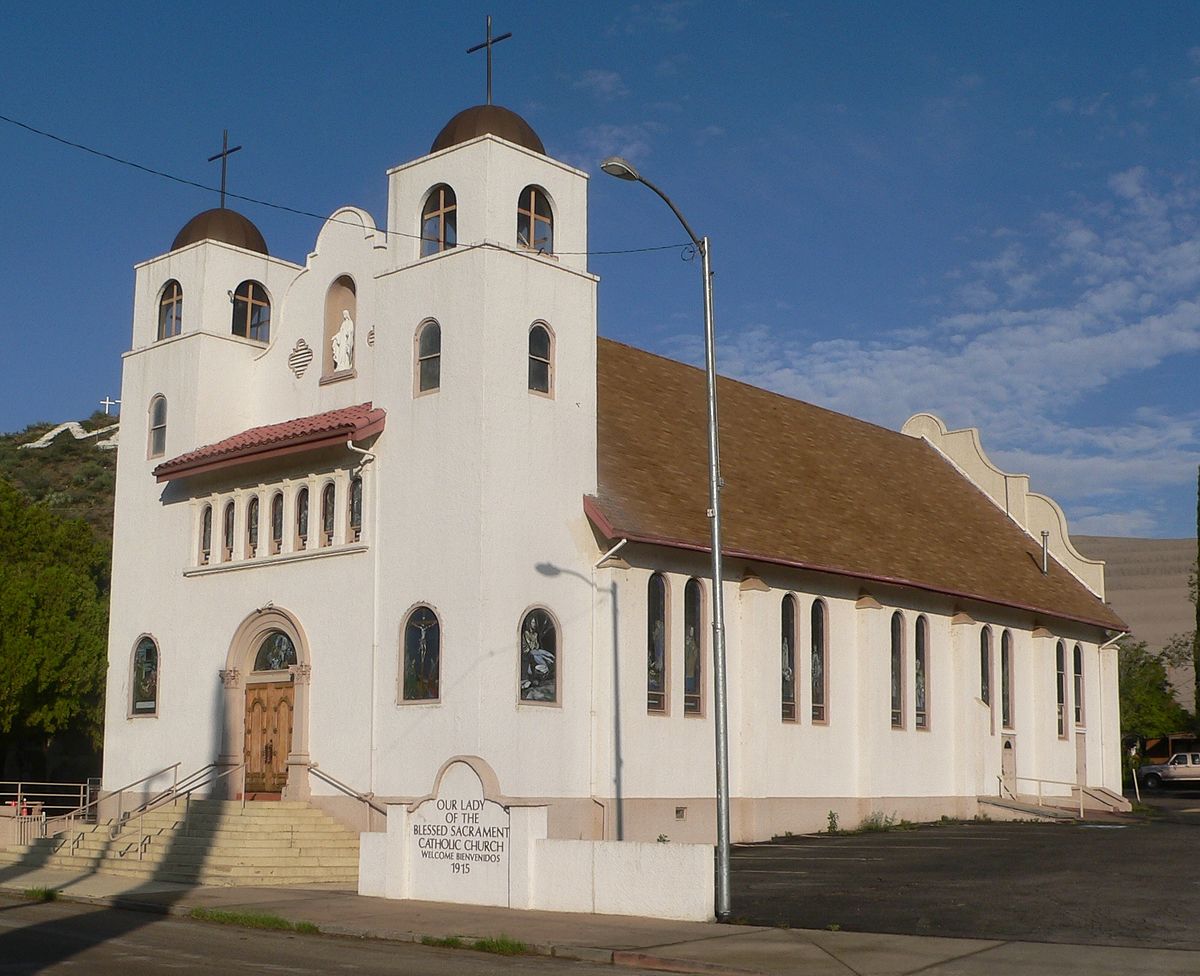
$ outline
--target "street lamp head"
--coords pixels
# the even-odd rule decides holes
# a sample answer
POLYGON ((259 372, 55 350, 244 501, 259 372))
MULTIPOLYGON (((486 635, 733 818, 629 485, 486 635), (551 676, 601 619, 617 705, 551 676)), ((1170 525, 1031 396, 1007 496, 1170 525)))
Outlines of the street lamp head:
POLYGON ((613 156, 605 159, 600 163, 600 167, 605 173, 618 178, 630 181, 640 181, 640 176, 636 170, 628 161, 621 157, 613 156))

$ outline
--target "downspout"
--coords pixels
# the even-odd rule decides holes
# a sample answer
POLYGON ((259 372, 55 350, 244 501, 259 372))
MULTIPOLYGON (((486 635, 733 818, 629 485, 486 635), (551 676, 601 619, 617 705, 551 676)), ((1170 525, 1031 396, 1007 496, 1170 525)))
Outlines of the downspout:
MULTIPOLYGON (((595 682, 593 682, 592 720, 590 724, 591 743, 589 748, 591 769, 591 790, 593 802, 600 807, 602 820, 601 827, 601 840, 609 840, 609 812, 605 805, 597 797, 597 787, 595 761, 595 741, 598 710, 595 699, 595 682)), ((598 592, 596 574, 603 564, 628 543, 628 538, 623 538, 602 555, 592 566, 591 630, 594 668, 596 649, 596 599, 598 592)), ((611 602, 615 595, 615 579, 609 588, 610 612, 611 616, 611 602)), ((619 747, 613 746, 613 763, 620 762, 619 747)), ((620 700, 616 688, 611 697, 614 703, 620 700)), ((613 673, 615 678, 618 672, 614 666, 613 673)), ((619 723, 619 716, 614 716, 614 721, 619 723)), ((613 634, 614 648, 617 643, 613 634)), ((616 774, 619 780, 620 774, 619 769, 616 774)))

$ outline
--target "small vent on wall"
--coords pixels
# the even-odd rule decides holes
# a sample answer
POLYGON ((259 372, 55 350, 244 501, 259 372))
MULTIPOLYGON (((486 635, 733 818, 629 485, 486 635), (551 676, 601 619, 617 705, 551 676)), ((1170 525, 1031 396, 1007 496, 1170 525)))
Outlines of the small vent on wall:
POLYGON ((687 808, 686 806, 680 806, 675 808, 675 819, 678 821, 682 821, 686 820, 687 808))
POLYGON ((288 366, 299 380, 313 360, 314 355, 312 350, 301 337, 296 343, 288 358, 288 366))
POLYGON ((373 347, 375 339, 375 331, 373 327, 368 333, 366 339, 368 347, 373 347))

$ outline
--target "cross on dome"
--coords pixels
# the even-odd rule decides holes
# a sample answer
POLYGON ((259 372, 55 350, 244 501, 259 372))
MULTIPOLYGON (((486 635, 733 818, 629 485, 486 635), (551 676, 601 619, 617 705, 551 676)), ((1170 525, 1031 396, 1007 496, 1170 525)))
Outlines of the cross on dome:
POLYGON ((512 37, 512 33, 508 32, 498 37, 492 38, 492 16, 487 14, 486 23, 486 41, 468 48, 466 53, 474 53, 482 49, 486 49, 486 105, 492 105, 492 47, 499 42, 512 37))
POLYGON ((223 147, 221 152, 208 158, 209 163, 219 159, 221 159, 220 208, 225 209, 227 166, 227 161, 229 156, 243 148, 240 145, 232 148, 228 148, 228 131, 226 128, 223 132, 223 147))

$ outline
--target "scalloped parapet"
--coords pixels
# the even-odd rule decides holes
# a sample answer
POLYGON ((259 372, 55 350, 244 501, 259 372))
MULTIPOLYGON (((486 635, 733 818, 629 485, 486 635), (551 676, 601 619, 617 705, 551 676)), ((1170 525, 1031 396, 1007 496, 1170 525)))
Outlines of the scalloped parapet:
POLYGON ((988 458, 981 445, 977 428, 950 430, 935 414, 919 413, 908 419, 900 430, 904 434, 927 441, 1040 545, 1042 530, 1049 532, 1047 543, 1050 554, 1101 599, 1105 600, 1104 561, 1085 558, 1070 541, 1066 517, 1059 505, 1049 496, 1030 491, 1028 475, 1005 473, 988 458))

